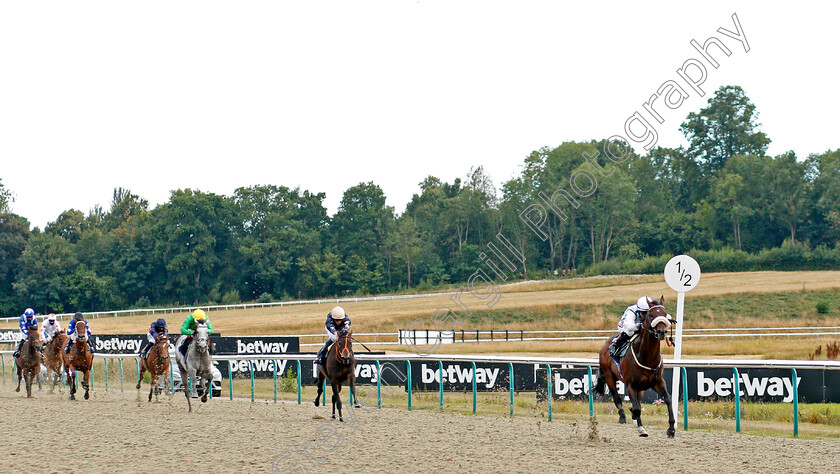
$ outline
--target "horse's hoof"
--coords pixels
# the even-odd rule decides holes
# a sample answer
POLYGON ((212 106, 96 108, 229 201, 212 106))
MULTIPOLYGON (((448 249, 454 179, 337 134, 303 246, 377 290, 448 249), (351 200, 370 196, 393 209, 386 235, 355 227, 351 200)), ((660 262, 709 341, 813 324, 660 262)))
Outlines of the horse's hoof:
POLYGON ((340 422, 344 422, 343 418, 340 417, 339 420, 340 422))
POLYGON ((202 403, 206 403, 208 399, 207 395, 205 393, 205 395, 201 397, 201 401, 202 403))
POLYGON ((336 419, 335 415, 332 415, 331 419, 335 420, 336 419))
POLYGON ((87 400, 89 399, 89 393, 86 392, 84 395, 84 399, 87 400))
POLYGON ((619 419, 619 424, 623 425, 627 424, 627 420, 625 419, 619 419))
POLYGON ((16 388, 15 392, 20 392, 20 388, 18 388, 20 387, 16 388))
POLYGON ((139 389, 141 388, 141 384, 139 382, 136 386, 136 389, 140 390, 139 389))
POLYGON ((71 395, 69 399, 71 401, 76 401, 76 400, 75 396, 71 395))
POLYGON ((666 433, 669 439, 670 438, 674 438, 675 436, 675 431, 673 428, 669 428, 666 433))
POLYGON ((358 404, 354 404, 353 407, 356 408, 362 408, 362 405, 357 403, 358 404))

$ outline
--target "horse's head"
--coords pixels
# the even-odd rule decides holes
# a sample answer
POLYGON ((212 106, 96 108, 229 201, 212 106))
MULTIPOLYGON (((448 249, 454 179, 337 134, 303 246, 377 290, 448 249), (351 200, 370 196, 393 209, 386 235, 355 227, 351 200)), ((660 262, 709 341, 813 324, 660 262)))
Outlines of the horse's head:
POLYGON ((202 322, 198 322, 194 335, 194 342, 198 351, 202 353, 206 352, 208 349, 209 331, 206 324, 202 322))
POLYGON ((77 341, 85 342, 87 335, 86 321, 78 321, 76 324, 76 329, 77 341))
POLYGON ((344 365, 350 365, 353 357, 352 342, 352 330, 346 328, 338 330, 336 343, 340 361, 344 365))
POLYGON ((644 328, 649 331, 660 341, 666 339, 667 331, 671 326, 671 319, 664 307, 664 294, 658 301, 656 300, 651 301, 650 309, 647 313, 644 323, 644 328))

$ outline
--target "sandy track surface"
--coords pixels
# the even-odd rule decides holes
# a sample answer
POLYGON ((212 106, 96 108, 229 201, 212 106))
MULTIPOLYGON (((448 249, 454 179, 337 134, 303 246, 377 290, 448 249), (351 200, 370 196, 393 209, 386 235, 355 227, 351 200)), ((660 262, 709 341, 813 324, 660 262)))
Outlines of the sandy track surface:
POLYGON ((838 472, 840 442, 789 439, 730 434, 678 431, 676 439, 666 439, 663 426, 648 425, 651 437, 641 440, 632 426, 618 426, 614 420, 600 420, 596 441, 590 440, 588 421, 575 422, 446 414, 399 409, 345 410, 346 423, 329 421, 329 408, 283 403, 211 400, 189 415, 181 394, 150 404, 133 392, 93 392, 90 401, 67 402, 66 395, 38 393, 29 401, 5 386, 0 389, 0 413, 5 421, 0 440, 0 464, 5 472, 133 472, 144 471, 267 472, 301 466, 312 472, 393 472, 399 470, 457 472, 530 472, 565 469, 576 472, 599 471, 704 472, 838 472))

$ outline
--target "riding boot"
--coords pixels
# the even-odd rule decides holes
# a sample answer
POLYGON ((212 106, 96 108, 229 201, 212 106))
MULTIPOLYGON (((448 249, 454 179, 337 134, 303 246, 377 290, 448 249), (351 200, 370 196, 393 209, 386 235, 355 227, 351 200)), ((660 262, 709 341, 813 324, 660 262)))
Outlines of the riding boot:
POLYGON ((13 357, 17 357, 19 356, 22 349, 23 343, 24 343, 24 339, 21 339, 16 349, 13 354, 13 357))
POLYGON ((94 353, 95 353, 93 345, 90 339, 88 339, 87 343, 89 351, 93 354, 94 353))
POLYGON ((615 339, 610 347, 609 353, 619 366, 620 368, 620 358, 618 354, 621 348, 626 342, 630 338, 625 332, 620 332, 617 338, 615 339))
POLYGON ((69 354, 71 346, 74 343, 70 340, 68 340, 65 346, 65 353, 68 354, 69 354))

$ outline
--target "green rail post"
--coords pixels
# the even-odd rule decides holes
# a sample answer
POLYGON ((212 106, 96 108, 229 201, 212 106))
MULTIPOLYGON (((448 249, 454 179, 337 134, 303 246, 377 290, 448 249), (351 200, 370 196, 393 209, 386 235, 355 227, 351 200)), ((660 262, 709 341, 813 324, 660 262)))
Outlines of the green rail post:
POLYGON ((137 378, 139 382, 140 380, 140 375, 139 360, 136 358, 134 358, 136 367, 137 378))
POLYGON ((326 378, 322 384, 322 406, 325 406, 326 404, 326 378))
POLYGON ((232 372, 232 361, 228 360, 229 383, 229 400, 233 401, 233 393, 232 372))
POLYGON ((443 411, 444 395, 444 389, 443 374, 442 361, 439 361, 439 404, 441 413, 443 411))
POLYGON ((380 363, 377 359, 376 363, 377 373, 377 408, 381 409, 382 405, 381 390, 381 378, 380 363))
POLYGON ((514 375, 513 364, 509 362, 509 373, 510 395, 510 416, 513 417, 514 413, 514 375))
POLYGON ((477 395, 476 372, 476 366, 475 362, 471 362, 472 368, 472 393, 473 397, 472 412, 474 414, 476 413, 477 405, 477 395))
POLYGON ((249 369, 251 388, 251 402, 254 402, 255 391, 254 382, 254 378, 253 361, 249 361, 249 369))
POLYGON ((105 377, 104 375, 105 380, 104 382, 105 386, 105 390, 107 393, 108 389, 108 367, 107 358, 103 358, 104 362, 105 372, 105 377))
POLYGON ((740 399, 740 395, 739 372, 737 367, 733 368, 734 374, 733 393, 735 396, 735 410, 736 428, 736 432, 740 433, 741 427, 740 399))
POLYGON ((93 389, 94 381, 94 373, 92 363, 90 368, 89 375, 89 389, 91 390, 93 389))
POLYGON ((297 366, 297 397, 298 397, 297 401, 300 406, 301 403, 301 394, 302 390, 301 381, 301 365, 300 360, 296 360, 297 366))
POLYGON ((682 384, 683 406, 683 412, 684 430, 688 431, 688 393, 687 376, 687 372, 685 367, 681 367, 682 377, 682 384))
POLYGON ((174 369, 172 360, 170 358, 170 365, 169 369, 170 375, 170 393, 174 395, 174 369))
POLYGON ((412 383, 411 368, 411 364, 410 360, 406 360, 407 368, 407 392, 408 406, 408 410, 411 411, 412 407, 412 386, 411 388, 412 383))
POLYGON ((124 392, 124 380, 123 373, 124 375, 123 368, 123 358, 121 357, 119 358, 118 358, 120 377, 120 384, 121 392, 124 392))
POLYGON ((277 401, 277 362, 276 358, 273 362, 273 371, 274 393, 274 403, 278 402, 277 401))
POLYGON ((0 354, 0 365, 2 365, 2 371, 3 383, 5 386, 6 380, 5 360, 4 354, 0 354))
POLYGON ((594 385, 592 381, 592 370, 591 366, 587 366, 588 378, 588 382, 589 384, 587 392, 588 392, 589 410, 589 414, 590 418, 594 416, 594 403, 592 390, 593 390, 594 385))
POLYGON ((547 364, 547 389, 548 417, 548 422, 552 421, 552 401, 553 395, 552 391, 551 368, 550 364, 547 364))
POLYGON ((798 400, 798 388, 797 373, 795 368, 792 368, 792 379, 793 401, 793 414, 794 436, 798 438, 799 428, 798 400))

